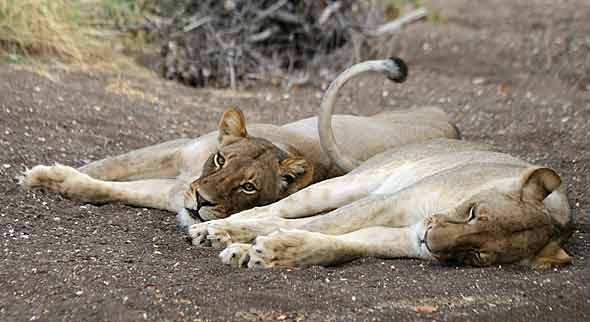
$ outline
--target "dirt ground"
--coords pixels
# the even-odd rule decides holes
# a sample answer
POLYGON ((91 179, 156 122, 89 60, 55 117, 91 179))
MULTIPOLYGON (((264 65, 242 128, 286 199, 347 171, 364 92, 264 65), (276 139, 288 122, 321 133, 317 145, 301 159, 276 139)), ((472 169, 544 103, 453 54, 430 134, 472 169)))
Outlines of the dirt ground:
POLYGON ((578 226, 566 248, 576 259, 569 267, 538 271, 515 265, 481 268, 457 267, 412 260, 361 259, 341 266, 262 270, 235 269, 221 265, 214 250, 193 247, 175 223, 174 213, 116 205, 83 205, 44 191, 24 192, 13 179, 26 167, 57 162, 77 166, 89 161, 174 138, 195 137, 213 129, 222 110, 229 105, 241 106, 249 121, 282 123, 317 114, 321 90, 317 88, 280 89, 252 83, 239 92, 190 88, 130 71, 115 74, 103 71, 30 67, 0 64, 0 321, 435 321, 590 321, 590 204, 587 194, 590 184, 590 28, 590 4, 585 0, 478 1, 450 0, 429 3, 440 10, 441 23, 413 25, 384 45, 410 63, 410 79, 400 86, 375 77, 364 78, 346 87, 338 112, 365 115, 392 108, 437 104, 450 113, 467 140, 484 141, 532 162, 553 167, 564 177, 578 226))

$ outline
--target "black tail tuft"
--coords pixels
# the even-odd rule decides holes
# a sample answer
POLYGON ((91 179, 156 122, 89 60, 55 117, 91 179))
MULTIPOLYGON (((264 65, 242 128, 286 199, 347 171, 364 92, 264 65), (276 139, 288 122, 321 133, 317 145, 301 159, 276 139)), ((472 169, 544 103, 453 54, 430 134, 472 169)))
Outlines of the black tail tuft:
POLYGON ((407 79, 408 73, 408 67, 407 65, 401 58, 397 57, 390 57, 389 59, 398 67, 400 76, 394 77, 390 77, 391 80, 397 83, 401 83, 405 81, 407 79))

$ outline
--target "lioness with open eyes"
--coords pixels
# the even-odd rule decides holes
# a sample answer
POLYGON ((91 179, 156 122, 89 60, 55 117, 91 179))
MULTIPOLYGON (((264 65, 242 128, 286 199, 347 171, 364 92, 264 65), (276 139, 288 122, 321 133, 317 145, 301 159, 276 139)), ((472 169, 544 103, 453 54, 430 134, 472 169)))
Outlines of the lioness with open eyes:
MULTIPOLYGON (((309 118, 281 126, 266 124, 247 125, 244 116, 237 108, 228 108, 220 119, 217 131, 193 140, 185 139, 168 142, 97 161, 76 169, 62 165, 36 166, 23 174, 22 183, 25 188, 45 188, 83 202, 94 203, 120 202, 137 206, 163 209, 179 213, 178 217, 184 225, 222 218, 253 207, 266 205, 285 197, 313 183, 344 174, 334 163, 334 156, 322 153, 317 118, 309 118)), ((345 151, 362 161, 390 148, 439 137, 455 138, 460 135, 445 113, 436 106, 402 111, 388 111, 369 117, 346 115, 334 116, 335 137, 346 143, 345 151)), ((384 72, 392 81, 401 82, 407 77, 407 66, 398 58, 384 60, 364 62, 351 67, 335 80, 325 94, 322 109, 322 115, 330 114, 339 89, 351 78, 359 74, 375 71, 384 72)))

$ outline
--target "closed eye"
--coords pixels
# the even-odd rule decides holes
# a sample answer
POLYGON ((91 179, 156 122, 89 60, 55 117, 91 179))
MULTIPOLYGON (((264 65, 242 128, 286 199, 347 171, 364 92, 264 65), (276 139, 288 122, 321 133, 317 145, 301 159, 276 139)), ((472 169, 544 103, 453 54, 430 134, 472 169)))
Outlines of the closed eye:
POLYGON ((468 222, 472 221, 472 220, 476 219, 476 206, 475 204, 470 207, 468 216, 467 221, 468 222))

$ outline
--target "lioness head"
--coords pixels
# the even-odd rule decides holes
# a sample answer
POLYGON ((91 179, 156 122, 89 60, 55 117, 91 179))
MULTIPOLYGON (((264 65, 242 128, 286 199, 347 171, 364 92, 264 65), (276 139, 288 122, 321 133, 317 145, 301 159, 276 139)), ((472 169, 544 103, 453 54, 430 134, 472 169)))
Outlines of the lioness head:
POLYGON ((313 164, 302 157, 290 154, 282 150, 266 139, 249 136, 246 129, 246 122, 241 110, 234 108, 229 108, 224 113, 218 125, 218 150, 210 156, 203 166, 202 174, 199 178, 190 184, 190 188, 185 195, 185 206, 192 218, 202 221, 224 218, 238 212, 258 206, 262 206, 276 201, 310 184, 313 178, 314 171, 313 164))
POLYGON ((571 262, 571 257, 560 247, 558 241, 562 232, 542 201, 561 185, 561 179, 553 170, 546 168, 530 168, 523 172, 520 179, 506 191, 506 188, 491 188, 480 192, 444 214, 436 214, 426 219, 426 226, 422 243, 437 260, 458 262, 475 266, 485 266, 498 263, 510 263, 525 260, 535 265, 565 264, 571 262))

